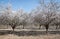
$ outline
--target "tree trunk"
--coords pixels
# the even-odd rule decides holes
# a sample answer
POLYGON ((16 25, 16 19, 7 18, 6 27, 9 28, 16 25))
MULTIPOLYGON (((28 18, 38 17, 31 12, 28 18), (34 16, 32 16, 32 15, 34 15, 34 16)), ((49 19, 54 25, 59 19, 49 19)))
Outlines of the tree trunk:
POLYGON ((13 33, 16 26, 12 26, 13 31, 13 33))
POLYGON ((14 33, 14 28, 13 31, 14 33))
POLYGON ((60 26, 59 24, 59 28, 60 30, 60 26))
POLYGON ((58 29, 58 25, 57 24, 56 29, 58 29))
POLYGON ((10 24, 11 28, 12 28, 12 32, 10 33, 14 33, 14 28, 15 30, 16 25, 14 25, 10 24))
POLYGON ((46 33, 48 33, 48 29, 46 29, 46 33))
POLYGON ((46 30, 46 33, 48 33, 48 30, 49 26, 47 25, 45 26, 46 30))
POLYGON ((39 30, 41 27, 41 25, 39 25, 39 30))
POLYGON ((14 32, 14 29, 12 28, 11 34, 15 33, 14 32))
POLYGON ((24 26, 23 24, 23 28, 24 30, 24 26))
POLYGON ((11 29, 13 29, 12 32, 13 34, 14 32, 14 28, 11 29))

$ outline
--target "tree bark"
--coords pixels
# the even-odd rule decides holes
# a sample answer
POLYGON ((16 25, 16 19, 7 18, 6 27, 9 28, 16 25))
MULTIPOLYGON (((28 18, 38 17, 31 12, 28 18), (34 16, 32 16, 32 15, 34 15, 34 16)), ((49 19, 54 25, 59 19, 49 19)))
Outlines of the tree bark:
POLYGON ((58 27, 60 26, 56 25, 56 29, 58 29, 58 27))
POLYGON ((13 31, 13 33, 16 26, 12 26, 13 31))
POLYGON ((39 29, 41 29, 41 25, 39 25, 39 29))
POLYGON ((23 24, 23 28, 24 30, 24 26, 23 24))
POLYGON ((48 33, 48 29, 46 29, 46 35, 48 33))
POLYGON ((14 28, 13 31, 14 33, 14 28))
POLYGON ((48 30, 49 26, 47 25, 45 26, 46 30, 46 33, 48 33, 48 30))

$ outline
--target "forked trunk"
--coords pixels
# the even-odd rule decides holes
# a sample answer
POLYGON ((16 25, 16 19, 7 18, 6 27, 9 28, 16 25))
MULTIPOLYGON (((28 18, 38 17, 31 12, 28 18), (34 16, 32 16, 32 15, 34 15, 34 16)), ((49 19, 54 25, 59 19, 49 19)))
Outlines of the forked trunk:
POLYGON ((13 31, 13 33, 16 26, 12 26, 13 31))

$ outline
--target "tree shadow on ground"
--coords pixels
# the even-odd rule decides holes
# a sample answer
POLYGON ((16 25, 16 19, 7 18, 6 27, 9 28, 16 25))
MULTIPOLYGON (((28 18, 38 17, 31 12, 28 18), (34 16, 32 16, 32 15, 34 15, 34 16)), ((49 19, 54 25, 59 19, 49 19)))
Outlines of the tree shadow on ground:
MULTIPOLYGON (((47 35, 46 32, 47 31, 21 31, 19 32, 14 32, 15 35, 22 36, 36 36, 43 35, 47 35)), ((60 31, 50 31, 47 33, 52 34, 60 34, 60 31)))
MULTIPOLYGON (((46 31, 14 31, 14 32, 11 30, 0 30, 0 35, 12 34, 19 36, 35 36, 42 35, 46 35, 46 31)), ((60 31, 48 31, 49 34, 60 34, 60 31)))
POLYGON ((13 31, 9 30, 0 30, 0 35, 12 34, 10 33, 13 31))

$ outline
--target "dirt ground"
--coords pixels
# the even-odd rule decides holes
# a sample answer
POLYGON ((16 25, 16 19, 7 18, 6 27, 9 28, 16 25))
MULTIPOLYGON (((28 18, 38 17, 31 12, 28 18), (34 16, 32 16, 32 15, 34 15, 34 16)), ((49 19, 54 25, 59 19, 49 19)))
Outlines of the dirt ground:
POLYGON ((0 38, 1 39, 60 39, 60 35, 56 34, 57 35, 50 35, 52 34, 45 35, 33 36, 20 36, 9 34, 5 35, 1 35, 0 38))
POLYGON ((12 32, 11 30, 0 30, 0 39, 60 39, 60 31, 49 31, 47 35, 45 31, 16 31, 12 32))

